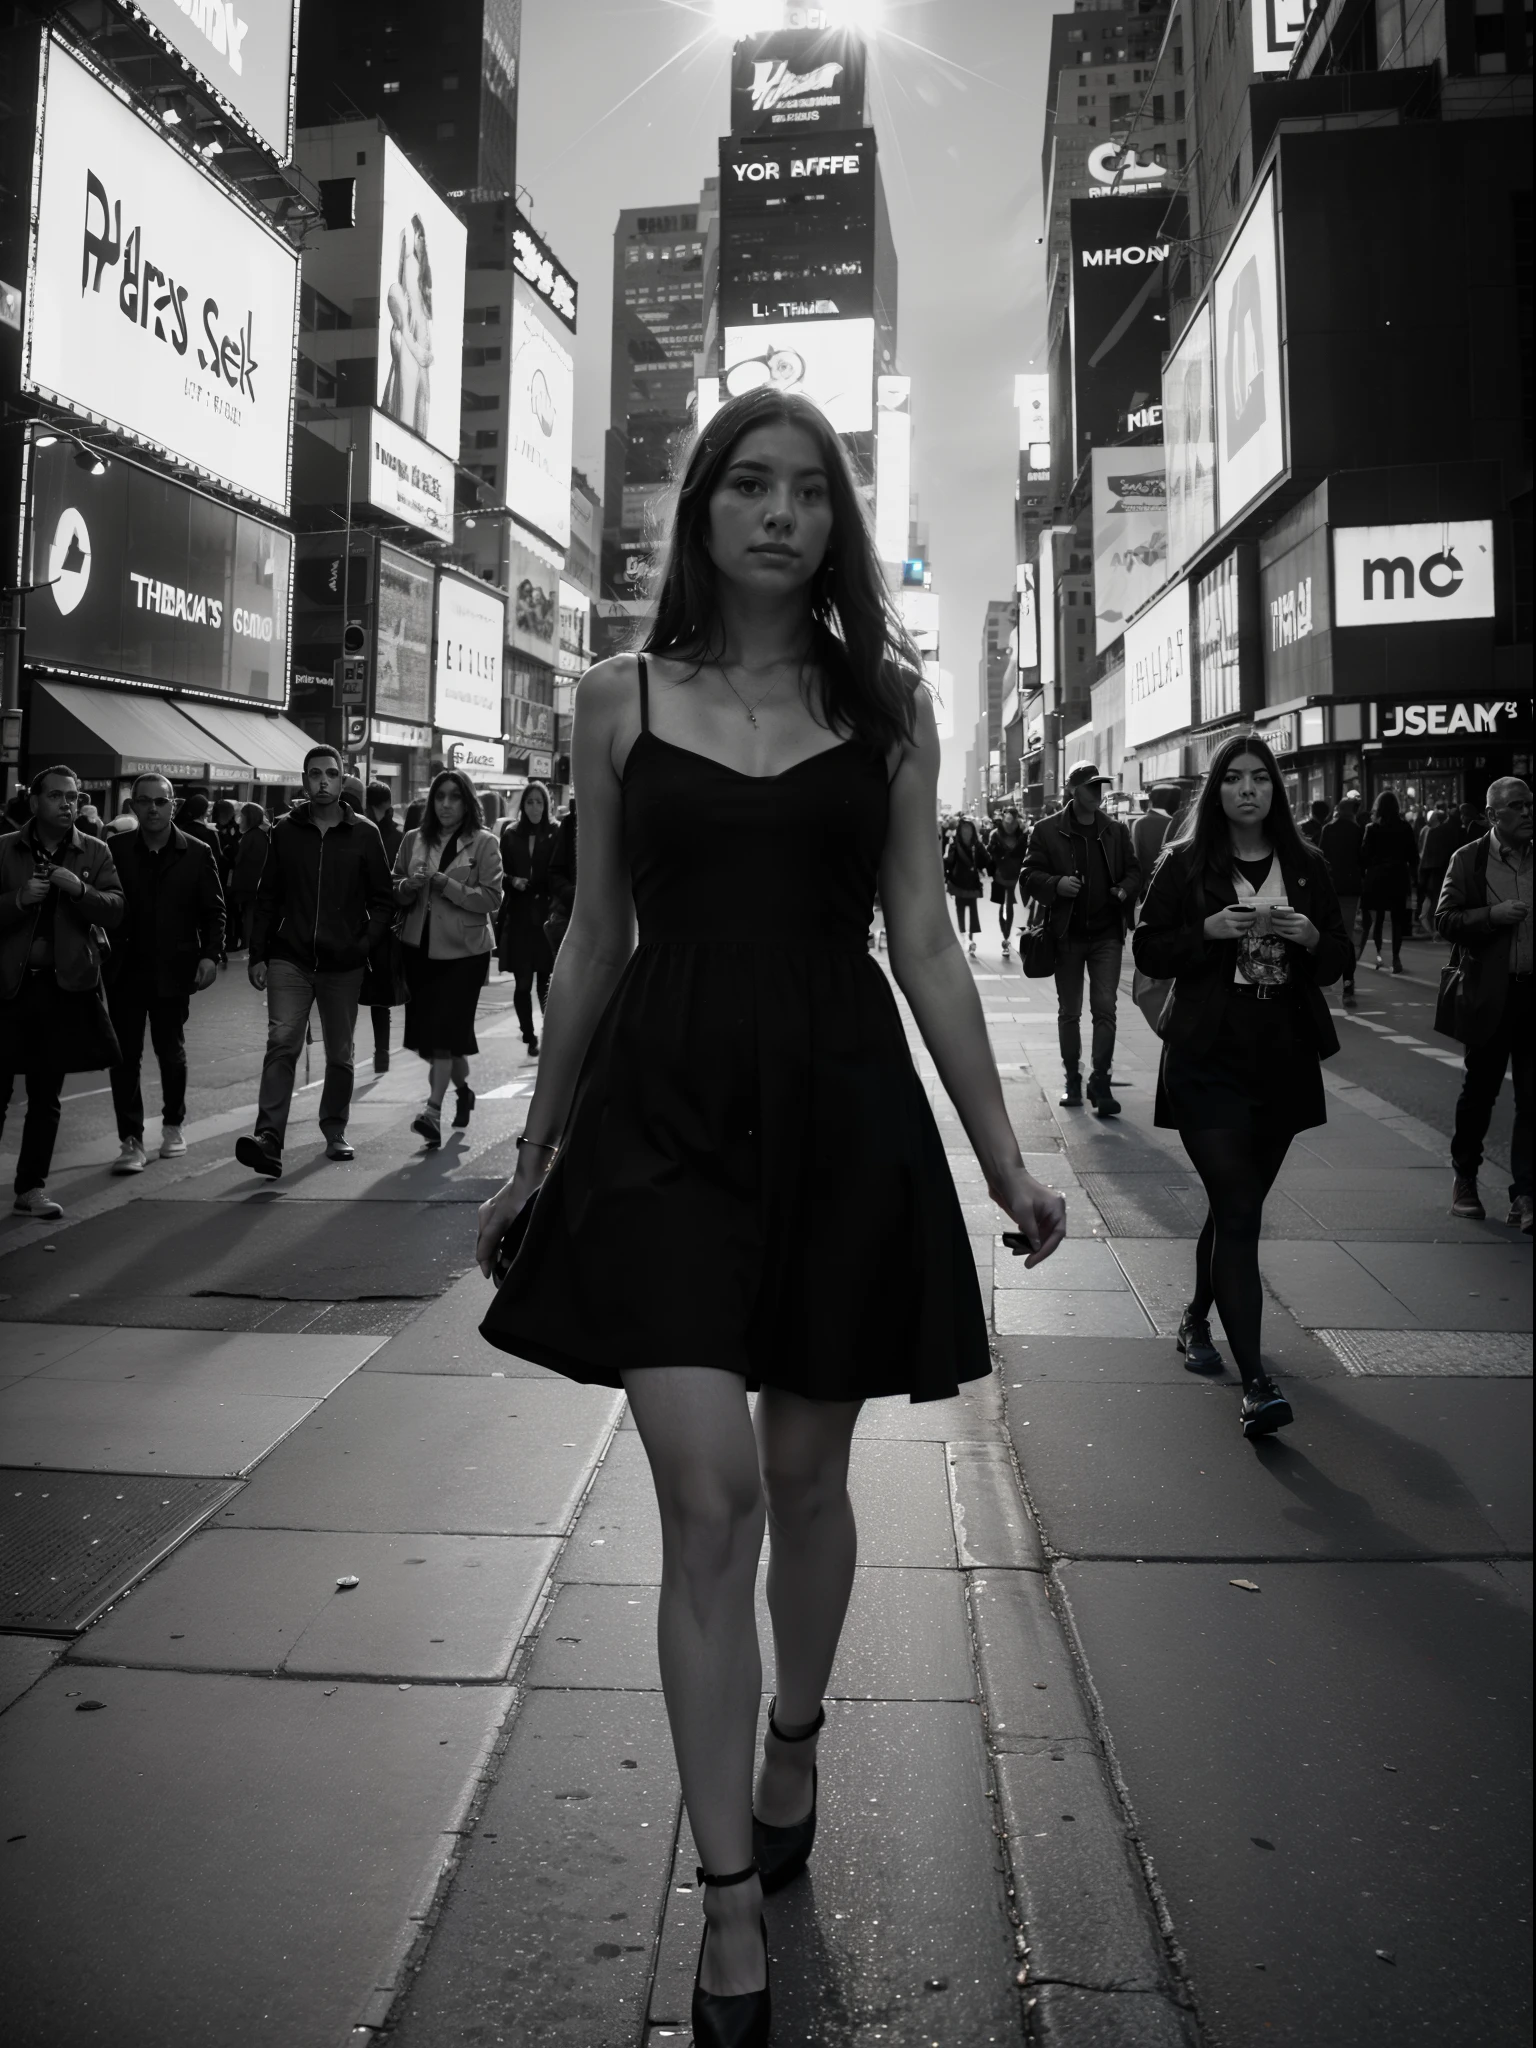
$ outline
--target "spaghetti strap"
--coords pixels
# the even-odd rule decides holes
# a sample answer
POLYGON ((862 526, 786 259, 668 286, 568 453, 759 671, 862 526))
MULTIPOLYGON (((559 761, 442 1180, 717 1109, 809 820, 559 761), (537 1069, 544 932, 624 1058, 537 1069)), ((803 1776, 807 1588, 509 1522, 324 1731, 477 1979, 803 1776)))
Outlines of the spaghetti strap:
POLYGON ((639 680, 641 727, 643 733, 649 731, 648 710, 648 667, 646 654, 641 653, 637 657, 639 680))

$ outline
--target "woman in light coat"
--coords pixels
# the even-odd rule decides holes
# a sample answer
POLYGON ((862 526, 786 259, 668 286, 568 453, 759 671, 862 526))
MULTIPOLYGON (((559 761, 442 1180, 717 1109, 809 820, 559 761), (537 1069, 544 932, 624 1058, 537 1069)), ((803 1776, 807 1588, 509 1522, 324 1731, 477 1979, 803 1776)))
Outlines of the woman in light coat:
POLYGON ((450 1077, 457 1092, 453 1128, 466 1128, 475 1100, 469 1081, 469 1055, 479 1052, 474 1027, 478 997, 488 975, 503 887, 502 861, 496 835, 484 827, 478 796, 468 778, 456 770, 443 770, 432 781, 421 825, 405 834, 395 861, 394 894, 405 914, 399 926, 408 992, 403 1045, 430 1063, 429 1101, 410 1126, 434 1150, 441 1142, 441 1111, 450 1077))

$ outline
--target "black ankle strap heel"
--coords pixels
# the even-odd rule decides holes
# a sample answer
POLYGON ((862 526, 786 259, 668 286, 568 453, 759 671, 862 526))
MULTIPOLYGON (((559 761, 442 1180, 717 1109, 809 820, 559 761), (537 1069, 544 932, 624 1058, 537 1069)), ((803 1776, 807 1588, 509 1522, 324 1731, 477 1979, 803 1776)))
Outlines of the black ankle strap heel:
POLYGON ((755 1860, 738 1872, 722 1875, 708 1873, 700 1866, 696 1866, 696 1880, 699 1884, 722 1888, 740 1884, 759 1874, 759 1866, 755 1860))
POLYGON ((787 1735, 777 1724, 775 1717, 777 1706, 776 1696, 770 1703, 768 1718, 768 1726, 773 1735, 780 1741, 788 1743, 797 1743, 809 1740, 819 1733, 826 1721, 824 1704, 819 1708, 816 1720, 797 1735, 787 1735))
MULTIPOLYGON (((782 1889, 805 1869, 814 1844, 817 1820, 818 1776, 813 1765, 811 1810, 802 1821, 783 1827, 768 1825, 753 1815, 753 1843, 766 1897, 782 1889)), ((795 1735, 786 1735, 776 1724, 777 1697, 770 1702, 768 1729, 778 1740, 787 1744, 806 1742, 819 1733, 826 1721, 825 1706, 820 1707, 814 1724, 795 1735)))
MULTIPOLYGON (((700 1980, 709 1929, 707 1922, 701 1943, 692 1997, 691 2018, 694 2048, 767 2048, 771 2026, 771 1992, 767 1977, 769 1962, 766 1924, 759 1922, 764 1948, 765 1985, 761 1991, 742 1994, 714 1994, 703 1990, 700 1980)), ((701 1886, 728 1887, 743 1883, 760 1873, 755 1860, 740 1871, 723 1875, 707 1873, 701 1866, 696 1867, 696 1880, 701 1886)))

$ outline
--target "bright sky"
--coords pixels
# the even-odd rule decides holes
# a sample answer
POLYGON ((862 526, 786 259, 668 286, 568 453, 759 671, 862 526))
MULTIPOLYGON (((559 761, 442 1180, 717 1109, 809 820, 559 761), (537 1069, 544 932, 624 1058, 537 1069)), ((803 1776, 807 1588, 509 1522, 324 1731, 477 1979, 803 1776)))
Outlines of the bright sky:
MULTIPOLYGON (((899 261, 898 344, 901 370, 913 379, 914 481, 942 599, 942 662, 957 678, 956 738, 946 749, 943 795, 957 802, 977 705, 976 675, 985 603, 1012 590, 1012 507, 1017 475, 1017 418, 1011 402, 1015 372, 1044 365, 1044 288, 1039 163, 1051 0, 881 0, 881 29, 871 47, 869 98, 899 261)), ((728 127, 729 43, 706 0, 524 0, 517 178, 532 196, 529 216, 581 284, 574 460, 600 491, 608 403, 613 229, 620 208, 693 203, 705 177, 717 174, 717 138, 728 127)))

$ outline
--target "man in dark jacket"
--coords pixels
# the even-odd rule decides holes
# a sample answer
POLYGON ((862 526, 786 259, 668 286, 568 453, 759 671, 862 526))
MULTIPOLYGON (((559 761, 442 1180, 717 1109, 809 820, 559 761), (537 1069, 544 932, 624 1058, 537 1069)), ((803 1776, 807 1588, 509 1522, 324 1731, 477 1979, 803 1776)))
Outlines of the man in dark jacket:
POLYGON ((1317 843, 1327 863, 1339 902, 1340 914, 1351 944, 1352 962, 1342 985, 1342 997, 1346 1004, 1355 1000, 1354 962, 1358 957, 1356 927, 1363 884, 1361 857, 1363 830, 1359 822, 1360 799, 1351 793, 1340 799, 1332 818, 1321 827, 1317 843))
POLYGON ((1147 807, 1129 827, 1134 856, 1144 881, 1150 877, 1168 837, 1173 829, 1181 801, 1181 792, 1177 785, 1154 785, 1150 793, 1147 807))
POLYGON ((147 1162, 141 1073, 146 1023, 159 1066, 162 1095, 161 1159, 183 1155, 188 1068, 184 1034, 192 994, 207 989, 215 981, 224 944, 225 904, 216 865, 206 846, 173 825, 174 795, 168 778, 147 772, 135 779, 131 796, 139 830, 123 835, 115 854, 127 908, 110 975, 109 1007, 122 1058, 109 1072, 121 1148, 112 1170, 119 1176, 143 1171, 147 1162))
POLYGON ((342 764, 335 749, 317 745, 304 756, 305 796, 274 828, 259 883, 247 973, 252 985, 268 994, 269 1026, 255 1134, 237 1141, 236 1157, 265 1177, 278 1178, 296 1065, 312 1007, 318 1007, 327 1061, 318 1117, 329 1159, 345 1161, 355 1156, 345 1136, 353 1085, 353 1038, 364 967, 389 925, 392 911, 391 875, 377 827, 341 802, 342 764))
POLYGON ((1098 1115, 1118 1115, 1120 1107, 1110 1088, 1116 1029, 1116 1006, 1126 928, 1143 884, 1127 827, 1102 815, 1105 779, 1093 764, 1079 763, 1068 774, 1069 802, 1063 810, 1040 818, 1031 836, 1025 875, 1026 893, 1047 907, 1057 938, 1058 1035, 1065 1072, 1064 1107, 1082 1107, 1081 1020, 1085 971, 1087 976, 1092 1024, 1091 1069, 1086 1098, 1098 1115))
POLYGON ((1452 1034, 1464 1045, 1464 1080, 1457 1104, 1451 1152, 1455 1176, 1451 1215, 1480 1220, 1486 1215, 1476 1185, 1484 1141, 1507 1066, 1511 1070, 1515 1102, 1508 1223, 1533 1233, 1532 1133, 1533 1020, 1532 795, 1528 784, 1511 776, 1492 784, 1487 799, 1492 831, 1455 851, 1437 903, 1436 929, 1456 946, 1463 982, 1452 1034))
POLYGON ((60 765, 43 770, 32 781, 26 825, 0 839, 0 1131, 18 1072, 27 1078, 26 1113, 14 1184, 14 1214, 49 1221, 62 1215, 62 1206, 47 1195, 46 1184, 61 1115, 61 1095, 65 1074, 109 1067, 117 1052, 100 998, 102 934, 118 927, 125 904, 112 855, 104 841, 78 833, 73 822, 81 791, 73 770, 60 765))
MULTIPOLYGON (((374 1042, 373 1067, 376 1074, 388 1072, 390 1062, 390 1004, 387 998, 394 991, 389 932, 387 928, 384 937, 369 959, 363 994, 369 1005, 374 1042), (382 994, 387 1000, 376 1000, 382 994)), ((368 783, 365 795, 367 813, 379 832, 387 863, 391 873, 403 839, 403 829, 393 812, 391 790, 382 780, 368 783)))

